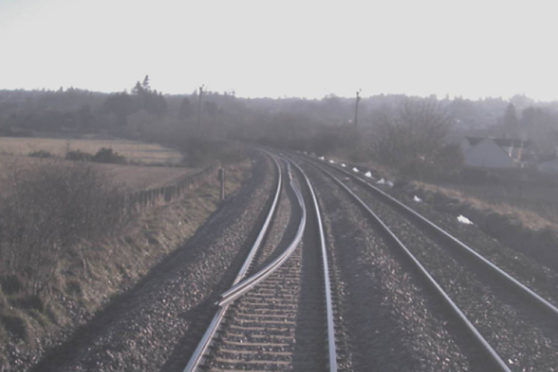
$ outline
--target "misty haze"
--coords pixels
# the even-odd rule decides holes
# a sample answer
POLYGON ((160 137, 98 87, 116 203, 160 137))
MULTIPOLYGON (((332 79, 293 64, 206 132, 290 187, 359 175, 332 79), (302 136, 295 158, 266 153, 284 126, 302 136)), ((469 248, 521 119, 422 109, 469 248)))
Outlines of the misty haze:
POLYGON ((551 46, 558 31, 551 2, 368 1, 163 1, 1 0, 0 5, 0 341, 0 371, 226 371, 235 370, 366 371, 558 371, 558 57, 551 46))

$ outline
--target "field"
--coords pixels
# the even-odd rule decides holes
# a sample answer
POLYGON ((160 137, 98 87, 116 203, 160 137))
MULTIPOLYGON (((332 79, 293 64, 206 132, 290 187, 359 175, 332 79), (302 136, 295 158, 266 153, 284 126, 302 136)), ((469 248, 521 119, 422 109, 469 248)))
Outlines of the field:
POLYGON ((6 184, 14 175, 14 171, 52 162, 66 163, 71 165, 76 163, 64 160, 63 159, 67 151, 78 150, 94 155, 98 150, 104 147, 112 148, 115 152, 126 157, 130 164, 124 165, 94 163, 92 162, 87 164, 108 175, 109 179, 131 191, 135 191, 172 184, 187 174, 197 171, 197 169, 172 166, 168 167, 151 165, 175 165, 181 163, 182 157, 179 152, 154 144, 149 144, 124 140, 73 139, 0 137, 0 190, 5 189, 6 184), (50 158, 43 159, 26 156, 35 151, 47 151, 59 159, 50 158))
MULTIPOLYGON (((188 174, 199 171, 195 168, 167 167, 139 166, 140 165, 121 165, 93 163, 89 162, 88 165, 106 174, 108 179, 130 191, 138 191, 150 188, 155 188, 176 183, 179 179, 188 174)), ((23 156, 0 155, 0 194, 14 176, 14 171, 54 162, 71 165, 76 163, 74 162, 58 159, 42 159, 23 156)))
POLYGON ((182 157, 180 153, 171 149, 165 148, 156 144, 148 144, 126 140, 102 139, 69 139, 20 137, 0 137, 0 154, 7 155, 27 155, 33 152, 40 151, 46 151, 58 157, 64 157, 67 151, 79 150, 90 154, 94 154, 101 148, 111 148, 119 154, 124 156, 130 162, 139 164, 152 165, 168 164, 169 165, 181 163, 182 157))

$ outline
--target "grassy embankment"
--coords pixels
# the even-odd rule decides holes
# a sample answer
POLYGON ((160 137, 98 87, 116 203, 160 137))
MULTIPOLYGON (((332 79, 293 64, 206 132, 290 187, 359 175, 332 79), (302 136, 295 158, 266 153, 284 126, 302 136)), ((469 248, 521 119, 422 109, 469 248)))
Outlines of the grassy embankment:
MULTIPOLYGON (((376 171, 375 176, 384 177, 391 180, 398 180, 410 191, 430 193, 436 193, 458 202, 468 204, 472 208, 489 213, 495 213, 507 219, 511 219, 529 229, 534 231, 538 231, 548 228, 558 231, 558 193, 555 192, 558 179, 552 180, 549 176, 531 177, 526 180, 522 177, 515 177, 508 172, 499 179, 495 177, 494 181, 475 182, 468 180, 461 182, 457 179, 451 183, 446 180, 441 182, 433 181, 420 181, 409 179, 406 175, 372 161, 358 164, 364 169, 372 169, 376 171)), ((335 159, 340 163, 343 159, 335 159)))
POLYGON ((412 198, 412 194, 418 195, 430 206, 439 211, 457 216, 462 214, 469 218, 483 231, 507 246, 534 258, 543 265, 555 270, 558 270, 558 195, 555 191, 558 180, 546 175, 541 175, 534 172, 492 172, 489 178, 474 180, 464 176, 451 182, 447 180, 442 182, 410 180, 402 175, 386 167, 370 162, 362 166, 377 170, 376 175, 399 181, 394 191, 412 198))
MULTIPOLYGON (((182 198, 124 214, 114 210, 111 203, 113 197, 130 190, 161 186, 172 183, 195 169, 93 164, 15 156, 1 156, 0 161, 1 209, 18 217, 0 220, 2 227, 0 245, 0 310, 0 365, 13 367, 17 359, 26 366, 49 345, 59 341, 66 336, 77 326, 84 323, 112 297, 132 286, 158 262, 194 234, 198 227, 219 207, 219 188, 214 174, 201 180, 182 198), (34 205, 21 211, 13 208, 34 205), (15 204, 12 200, 28 199, 15 204), (77 218, 81 223, 69 223, 77 218), (64 192, 55 193, 60 187, 64 192)), ((230 194, 239 188, 250 169, 250 161, 244 160, 227 166, 226 194, 230 194)))
POLYGON ((525 226, 533 230, 541 230, 545 228, 551 228, 558 231, 558 196, 555 186, 549 185, 460 185, 454 184, 436 185, 422 183, 418 184, 425 189, 442 193, 447 196, 457 200, 469 203, 477 209, 488 209, 504 216, 516 219, 525 226))
MULTIPOLYGON (((558 195, 555 191, 558 179, 549 175, 542 175, 533 170, 492 172, 469 171, 449 177, 445 177, 443 181, 417 181, 398 171, 373 161, 355 164, 362 169, 372 169, 376 177, 382 177, 395 182, 394 193, 405 200, 409 200, 412 208, 414 195, 419 196, 429 207, 441 212, 456 216, 462 214, 469 218, 482 230, 505 245, 535 259, 542 265, 554 270, 558 270, 558 209, 558 195), (469 178, 471 172, 475 177, 469 178)), ((333 157, 338 162, 347 162, 344 157, 333 157)))

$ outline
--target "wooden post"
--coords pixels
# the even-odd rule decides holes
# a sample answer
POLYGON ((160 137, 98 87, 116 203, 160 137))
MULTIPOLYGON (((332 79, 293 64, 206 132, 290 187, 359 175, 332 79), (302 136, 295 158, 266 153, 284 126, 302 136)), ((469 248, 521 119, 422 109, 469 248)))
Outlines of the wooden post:
POLYGON ((202 102, 202 98, 204 86, 203 84, 199 89, 198 99, 197 116, 198 114, 197 121, 197 135, 200 136, 202 131, 201 128, 201 114, 202 108, 201 106, 202 102))
POLYGON ((354 121, 353 123, 355 128, 359 127, 358 126, 358 106, 361 99, 360 96, 360 90, 356 92, 355 110, 354 115, 354 121))
POLYGON ((225 198, 225 169, 223 168, 219 168, 219 172, 220 190, 220 199, 222 202, 225 198))

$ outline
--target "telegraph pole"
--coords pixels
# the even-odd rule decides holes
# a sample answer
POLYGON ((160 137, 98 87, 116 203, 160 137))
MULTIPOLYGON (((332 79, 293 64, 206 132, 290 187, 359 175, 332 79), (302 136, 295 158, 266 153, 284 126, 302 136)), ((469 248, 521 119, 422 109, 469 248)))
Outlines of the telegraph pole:
POLYGON ((203 84, 201 87, 200 85, 198 96, 198 108, 197 106, 198 121, 197 126, 198 130, 198 134, 201 135, 201 108, 202 98, 204 86, 203 84))
POLYGON ((361 99, 360 94, 361 90, 359 89, 356 93, 355 109, 354 118, 354 127, 357 128, 358 126, 358 109, 359 103, 361 99))

